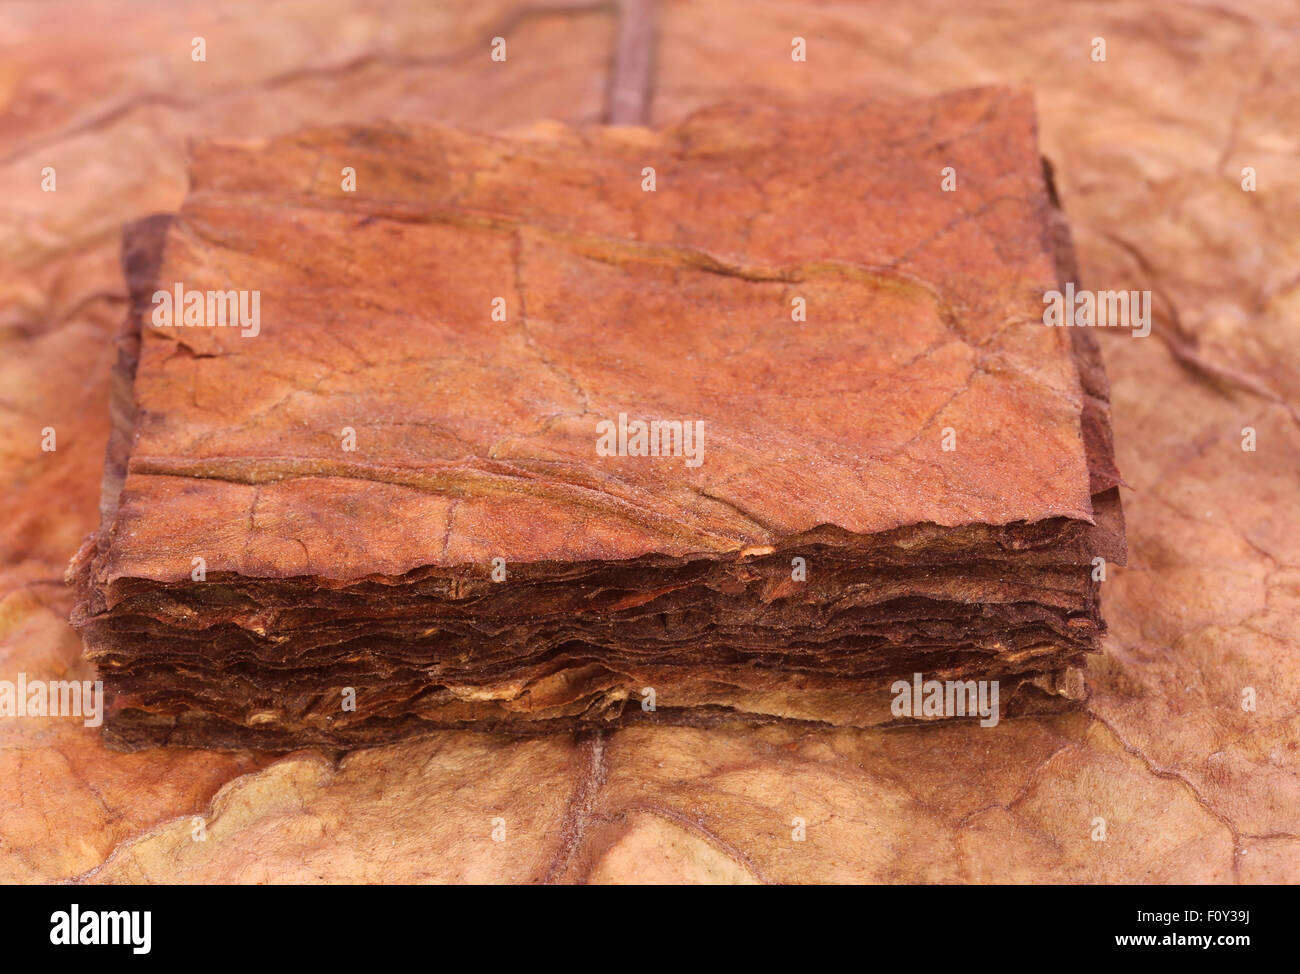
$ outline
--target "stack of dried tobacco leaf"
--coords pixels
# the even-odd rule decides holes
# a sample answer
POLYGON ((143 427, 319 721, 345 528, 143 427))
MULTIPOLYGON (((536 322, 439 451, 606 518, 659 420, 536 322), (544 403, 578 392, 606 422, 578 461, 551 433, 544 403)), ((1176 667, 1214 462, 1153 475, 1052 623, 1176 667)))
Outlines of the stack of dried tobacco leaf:
POLYGON ((81 599, 75 618, 111 697, 105 732, 115 747, 369 745, 453 725, 538 732, 651 720, 793 719, 865 726, 898 719, 896 681, 998 681, 1002 717, 1067 707, 1083 690, 1078 668, 1102 633, 1094 561, 1125 555, 1104 376, 1090 331, 1043 326, 1044 294, 1075 276, 1069 240, 1038 154, 1031 97, 1008 89, 977 89, 928 100, 715 107, 662 132, 541 126, 496 138, 431 127, 333 128, 260 143, 207 143, 194 149, 191 191, 179 215, 136 225, 125 250, 134 303, 123 342, 100 529, 73 561, 81 599))

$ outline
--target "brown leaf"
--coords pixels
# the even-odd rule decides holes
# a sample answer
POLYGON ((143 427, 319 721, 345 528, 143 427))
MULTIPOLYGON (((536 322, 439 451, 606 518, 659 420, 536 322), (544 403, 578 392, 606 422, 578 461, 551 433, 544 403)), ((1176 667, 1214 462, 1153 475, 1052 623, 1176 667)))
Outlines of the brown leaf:
MULTIPOLYGON (((22 752, 53 771, 17 795, 26 831, 4 837, 4 875, 30 880, 82 874, 128 834, 136 836, 98 876, 128 876, 138 856, 151 878, 301 876, 269 826, 299 830, 284 848, 313 848, 327 879, 373 876, 359 851, 402 848, 388 875, 619 881, 874 878, 888 881, 1027 880, 1034 881, 1300 881, 1296 674, 1299 667, 1295 511, 1300 459, 1296 446, 1298 153, 1296 8, 1283 0, 1224 6, 1145 2, 1112 8, 1010 0, 988 6, 912 0, 851 6, 725 0, 661 5, 652 120, 662 124, 719 99, 868 92, 922 95, 971 84, 1023 83, 1036 89, 1044 151, 1052 159, 1088 286, 1157 290, 1155 336, 1103 335, 1130 535, 1130 568, 1112 568, 1102 596, 1113 635, 1089 671, 1092 713, 976 729, 727 733, 645 728, 618 732, 571 763, 552 751, 563 739, 507 745, 511 765, 492 768, 480 738, 457 737, 352 754, 336 771, 326 758, 296 755, 227 786, 257 800, 213 823, 217 846, 190 842, 187 816, 203 809, 202 787, 157 814, 109 827, 48 736, 22 752), (483 830, 507 785, 527 789, 540 771, 521 770, 564 771, 564 844, 508 828, 504 850, 525 842, 530 863, 503 862, 483 830), (386 827, 391 801, 452 792, 460 809, 443 831, 435 812, 422 822, 427 848, 386 827), (420 757, 448 747, 447 773, 423 772, 420 757), (326 822, 345 794, 358 827, 326 822), (809 61, 790 62, 790 37, 809 39, 809 61), (1241 167, 1258 169, 1259 192, 1240 191, 1241 167), (1095 35, 1110 41, 1106 63, 1087 56, 1095 35), (1241 427, 1257 428, 1259 450, 1241 452, 1241 427), (789 840, 796 814, 809 822, 804 844, 789 840), (1107 842, 1091 842, 1092 818, 1107 818, 1107 842), (1245 685, 1258 691, 1258 710, 1240 709, 1245 685), (84 810, 57 826, 59 806, 84 810)), ((180 204, 184 136, 257 135, 335 121, 365 121, 398 100, 403 113, 455 122, 527 123, 540 115, 595 119, 614 31, 606 14, 538 19, 545 55, 504 98, 477 64, 479 49, 441 64, 386 63, 387 54, 349 70, 311 72, 318 49, 345 63, 368 50, 438 51, 438 30, 381 7, 354 6, 366 27, 349 35, 327 18, 310 28, 279 5, 250 7, 235 37, 300 38, 295 47, 240 48, 249 80, 206 105, 203 87, 183 88, 187 45, 161 69, 146 54, 188 37, 200 4, 167 4, 117 29, 91 8, 75 28, 43 29, 50 5, 23 7, 21 71, 0 118, 0 185, 8 202, 0 290, 6 361, 31 376, 1 416, 5 471, 21 471, 5 503, 40 554, 5 538, 4 585, 58 577, 55 553, 94 527, 106 373, 124 292, 116 275, 116 232, 125 221, 180 204), (39 415, 56 406, 80 421, 52 382, 63 361, 69 390, 99 387, 76 465, 35 488, 39 415), (93 323, 98 353, 74 367, 52 343, 45 358, 28 342, 63 320, 93 323), (42 157, 58 149, 62 167, 58 203, 34 195, 42 157), (171 88, 201 100, 189 109, 164 103, 171 88), (99 258, 76 256, 92 240, 99 258)), ((75 666, 77 643, 50 613, 8 596, 7 651, 75 666)), ((79 765, 129 769, 148 780, 173 752, 114 755, 94 746, 79 765)), ((549 802, 535 821, 557 820, 549 802)))

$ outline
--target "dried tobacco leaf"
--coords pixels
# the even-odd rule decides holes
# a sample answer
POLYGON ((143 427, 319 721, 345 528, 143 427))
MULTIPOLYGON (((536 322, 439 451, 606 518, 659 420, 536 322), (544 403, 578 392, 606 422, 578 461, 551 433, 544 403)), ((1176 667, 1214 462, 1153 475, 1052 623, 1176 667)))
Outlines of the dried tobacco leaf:
MULTIPOLYGON (((1296 269, 1297 79, 1273 67, 1296 55, 1296 7, 1266 0, 1224 8, 1139 2, 1114 9, 1010 0, 991 7, 926 0, 832 7, 776 0, 660 5, 653 105, 661 123, 721 99, 879 92, 919 95, 997 79, 1034 85, 1046 154, 1053 160, 1090 285, 1155 288, 1157 339, 1102 335, 1113 391, 1132 562, 1101 586, 1110 633, 1088 666, 1089 717, 873 731, 628 728, 608 735, 609 766, 573 869, 557 873, 529 834, 538 779, 563 792, 570 782, 557 767, 524 768, 510 757, 541 742, 508 742, 482 762, 483 735, 451 734, 348 755, 314 801, 292 782, 330 763, 298 754, 231 784, 217 800, 206 843, 192 843, 192 814, 206 813, 204 789, 190 790, 170 750, 117 756, 101 747, 97 730, 50 719, 2 723, 11 769, 0 777, 0 874, 16 879, 71 878, 132 836, 94 877, 151 881, 323 881, 552 878, 609 881, 762 877, 771 880, 1115 882, 1295 881, 1300 874, 1296 633, 1300 631, 1300 536, 1284 503, 1300 482, 1296 405, 1296 269), (1086 58, 1087 39, 1123 35, 1124 53, 1099 66, 1086 58), (1260 452, 1244 454, 1235 443, 1244 424, 1258 429, 1260 452), (1260 172, 1259 193, 1245 193, 1233 177, 1249 164, 1260 172), (790 64, 790 35, 810 38, 808 63, 790 64), (511 823, 504 847, 487 838, 496 815, 511 823), (808 819, 807 843, 789 842, 791 817, 808 819), (1243 685, 1260 690, 1258 712, 1238 706, 1243 685), (1111 823, 1107 842, 1089 841, 1095 815, 1111 823)), ((6 410, 0 414, 5 474, 0 542, 4 589, 55 577, 94 519, 107 418, 102 397, 121 300, 116 238, 122 221, 178 206, 184 192, 184 138, 278 133, 311 124, 394 116, 472 125, 596 116, 589 95, 609 56, 597 16, 560 10, 550 20, 474 3, 485 29, 465 31, 451 5, 381 6, 358 0, 313 7, 261 5, 212 11, 210 4, 176 0, 120 19, 112 5, 83 9, 74 24, 57 4, 13 9, 14 85, 0 114, 6 213, 0 279, 6 410), (239 58, 212 60, 197 74, 185 51, 161 66, 178 17, 239 58), (506 27, 513 60, 490 65, 479 41, 506 27), (59 194, 41 194, 32 172, 48 158, 60 168, 59 194), (46 422, 59 428, 59 452, 44 455, 34 446, 46 422)), ((6 672, 79 673, 80 642, 67 627, 25 625, 26 594, 7 598, 6 672)), ((201 769, 228 760, 209 752, 201 769)))
POLYGON ((555 731, 641 720, 696 723, 740 717, 865 725, 923 715, 891 708, 896 680, 996 681, 1001 693, 984 719, 1058 709, 1081 695, 1078 667, 1101 638, 1094 559, 1124 557, 1104 379, 1096 347, 1086 332, 1042 327, 1043 295, 1074 275, 1071 246, 1038 157, 1031 99, 1011 89, 976 89, 932 99, 711 109, 661 133, 543 126, 502 139, 422 127, 331 129, 252 144, 210 143, 195 149, 190 194, 176 219, 139 226, 127 256, 134 303, 122 361, 119 423, 105 478, 105 525, 76 562, 83 597, 75 619, 114 699, 107 727, 117 747, 367 745, 455 725, 555 731), (964 192, 949 193, 934 175, 940 156, 962 174, 964 192))

